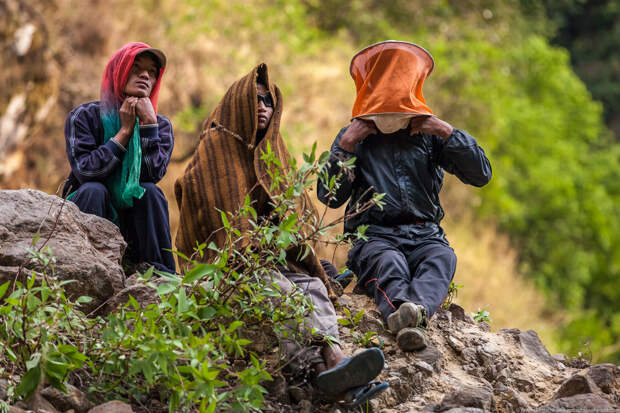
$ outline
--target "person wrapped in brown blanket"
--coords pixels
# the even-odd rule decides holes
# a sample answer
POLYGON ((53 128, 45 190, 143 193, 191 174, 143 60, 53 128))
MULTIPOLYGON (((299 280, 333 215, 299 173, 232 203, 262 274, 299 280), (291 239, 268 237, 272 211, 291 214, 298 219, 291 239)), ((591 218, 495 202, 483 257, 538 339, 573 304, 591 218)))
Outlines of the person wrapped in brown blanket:
MULTIPOLYGON (((269 202, 273 194, 271 175, 267 173, 267 165, 260 155, 267 150, 268 144, 282 167, 282 175, 288 170, 290 156, 279 131, 283 105, 281 92, 277 86, 269 81, 267 65, 261 63, 247 75, 233 83, 216 108, 204 123, 198 146, 184 174, 175 182, 175 194, 180 212, 180 224, 176 239, 176 249, 189 257, 198 243, 213 242, 220 248, 227 242, 220 211, 235 212, 243 205, 245 197, 249 195, 259 216, 266 216, 271 212, 269 202)), ((345 357, 338 343, 324 343, 318 346, 306 345, 301 349, 298 343, 282 339, 280 343, 289 357, 306 362, 294 363, 299 366, 311 365, 318 389, 324 394, 338 398, 346 397, 350 403, 358 404, 374 396, 387 387, 386 383, 370 383, 383 369, 384 357, 378 348, 368 349, 352 357, 345 357)), ((323 268, 315 254, 310 253, 302 260, 295 260, 297 254, 288 252, 288 267, 273 275, 273 279, 285 294, 298 287, 312 301, 314 309, 305 317, 306 328, 338 340, 338 327, 336 314, 330 298, 330 288, 323 268)), ((243 233, 250 228, 249 220, 241 220, 233 224, 243 233)), ((299 208, 313 208, 309 197, 303 196, 299 208)), ((207 261, 214 259, 213 250, 206 250, 202 260, 207 261)))

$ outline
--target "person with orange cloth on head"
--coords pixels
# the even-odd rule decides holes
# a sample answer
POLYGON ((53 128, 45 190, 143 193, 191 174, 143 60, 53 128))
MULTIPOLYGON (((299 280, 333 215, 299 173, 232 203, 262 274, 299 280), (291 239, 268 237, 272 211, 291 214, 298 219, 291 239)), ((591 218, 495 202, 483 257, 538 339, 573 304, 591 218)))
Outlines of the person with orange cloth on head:
POLYGON ((349 253, 347 265, 358 277, 357 286, 373 298, 402 350, 415 351, 424 349, 429 343, 425 329, 428 320, 438 308, 446 296, 456 268, 456 257, 439 223, 445 214, 438 199, 443 180, 444 170, 455 175, 464 183, 480 187, 488 183, 492 174, 490 163, 483 150, 472 136, 435 116, 426 103, 422 93, 423 83, 434 68, 433 58, 425 49, 412 43, 400 41, 385 41, 365 48, 353 57, 349 70, 358 90, 350 124, 341 130, 333 143, 327 169, 330 178, 340 174, 339 162, 355 158, 353 173, 342 174, 336 192, 330 194, 323 181, 318 183, 318 198, 329 207, 338 208, 350 199, 346 213, 353 212, 354 205, 371 198, 373 192, 384 193, 382 209, 376 206, 345 221, 344 232, 354 232, 359 225, 367 225, 366 238, 357 241, 349 253))

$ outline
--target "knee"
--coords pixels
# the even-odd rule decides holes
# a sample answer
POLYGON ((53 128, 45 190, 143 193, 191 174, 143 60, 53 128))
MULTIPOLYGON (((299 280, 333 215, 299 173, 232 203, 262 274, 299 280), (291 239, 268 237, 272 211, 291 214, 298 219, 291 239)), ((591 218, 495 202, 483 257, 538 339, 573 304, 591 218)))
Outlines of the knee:
POLYGON ((383 251, 377 258, 377 272, 382 274, 395 273, 404 274, 408 273, 409 269, 406 261, 401 253, 396 251, 383 251))
POLYGON ((149 182, 141 182, 140 186, 146 190, 142 198, 135 201, 138 203, 150 203, 165 204, 167 207, 167 201, 163 192, 156 184, 149 182))
POLYGON ((81 196, 86 196, 90 199, 96 198, 97 199, 103 200, 107 199, 108 191, 104 184, 100 182, 90 181, 92 182, 87 182, 83 184, 78 188, 77 193, 81 196))

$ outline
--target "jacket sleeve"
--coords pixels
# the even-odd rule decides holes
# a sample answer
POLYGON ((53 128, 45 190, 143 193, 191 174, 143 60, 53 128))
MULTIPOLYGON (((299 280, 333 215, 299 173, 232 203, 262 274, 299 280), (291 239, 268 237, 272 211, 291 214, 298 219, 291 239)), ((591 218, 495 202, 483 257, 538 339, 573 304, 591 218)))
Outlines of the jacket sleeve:
POLYGON ((435 136, 436 142, 440 146, 438 164, 448 172, 455 175, 464 183, 479 187, 486 185, 490 180, 492 175, 492 171, 490 163, 483 149, 479 146, 474 138, 465 131, 454 129, 453 133, 444 141, 441 137, 435 136))
POLYGON ((174 138, 171 124, 169 120, 163 116, 157 115, 158 123, 150 125, 140 125, 140 132, 142 151, 141 182, 151 182, 156 183, 162 179, 166 172, 171 156, 174 144, 174 138))
POLYGON ((82 105, 70 113, 66 120, 65 127, 66 150, 70 165, 73 173, 80 183, 91 181, 102 181, 106 178, 120 165, 125 152, 122 146, 111 140, 104 144, 99 144, 100 118, 90 105, 82 105))
POLYGON ((355 156, 354 153, 346 151, 339 146, 340 139, 347 128, 345 127, 338 134, 331 148, 331 152, 328 161, 323 170, 317 182, 317 197, 322 203, 332 208, 337 208, 341 206, 348 200, 352 193, 353 183, 355 179, 354 169, 349 169, 347 173, 343 173, 336 182, 339 183, 339 187, 336 188, 330 196, 329 189, 329 181, 337 178, 341 171, 341 167, 339 163, 350 159, 355 156), (322 178, 327 177, 327 182, 322 178))

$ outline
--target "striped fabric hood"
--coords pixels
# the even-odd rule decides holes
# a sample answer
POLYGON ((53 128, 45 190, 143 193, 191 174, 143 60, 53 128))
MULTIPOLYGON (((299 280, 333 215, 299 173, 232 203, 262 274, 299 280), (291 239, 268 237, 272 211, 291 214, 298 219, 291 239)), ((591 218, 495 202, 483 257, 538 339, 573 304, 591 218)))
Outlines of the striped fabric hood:
MULTIPOLYGON (((204 123, 198 146, 184 173, 175 183, 175 194, 180 213, 180 222, 175 242, 177 250, 190 257, 197 244, 214 242, 219 248, 225 245, 226 239, 219 210, 230 212, 238 211, 243 204, 246 194, 256 203, 255 208, 260 212, 267 204, 272 196, 286 189, 274 187, 265 162, 260 159, 263 152, 267 152, 268 145, 282 166, 280 173, 287 174, 290 155, 279 131, 282 112, 282 95, 278 87, 269 81, 267 65, 261 64, 230 87, 216 108, 204 123), (257 80, 268 87, 274 102, 274 111, 264 137, 256 143, 257 122, 257 80)), ((291 270, 304 272, 322 278, 329 290, 329 283, 317 257, 310 253, 301 263, 289 262, 291 270)), ((250 229, 250 223, 246 219, 233 223, 242 233, 250 229)), ((315 211, 309 198, 303 196, 299 207, 315 211)), ((212 251, 206 250, 204 260, 208 261, 214 258, 212 251)), ((292 250, 288 256, 296 256, 292 250)))

